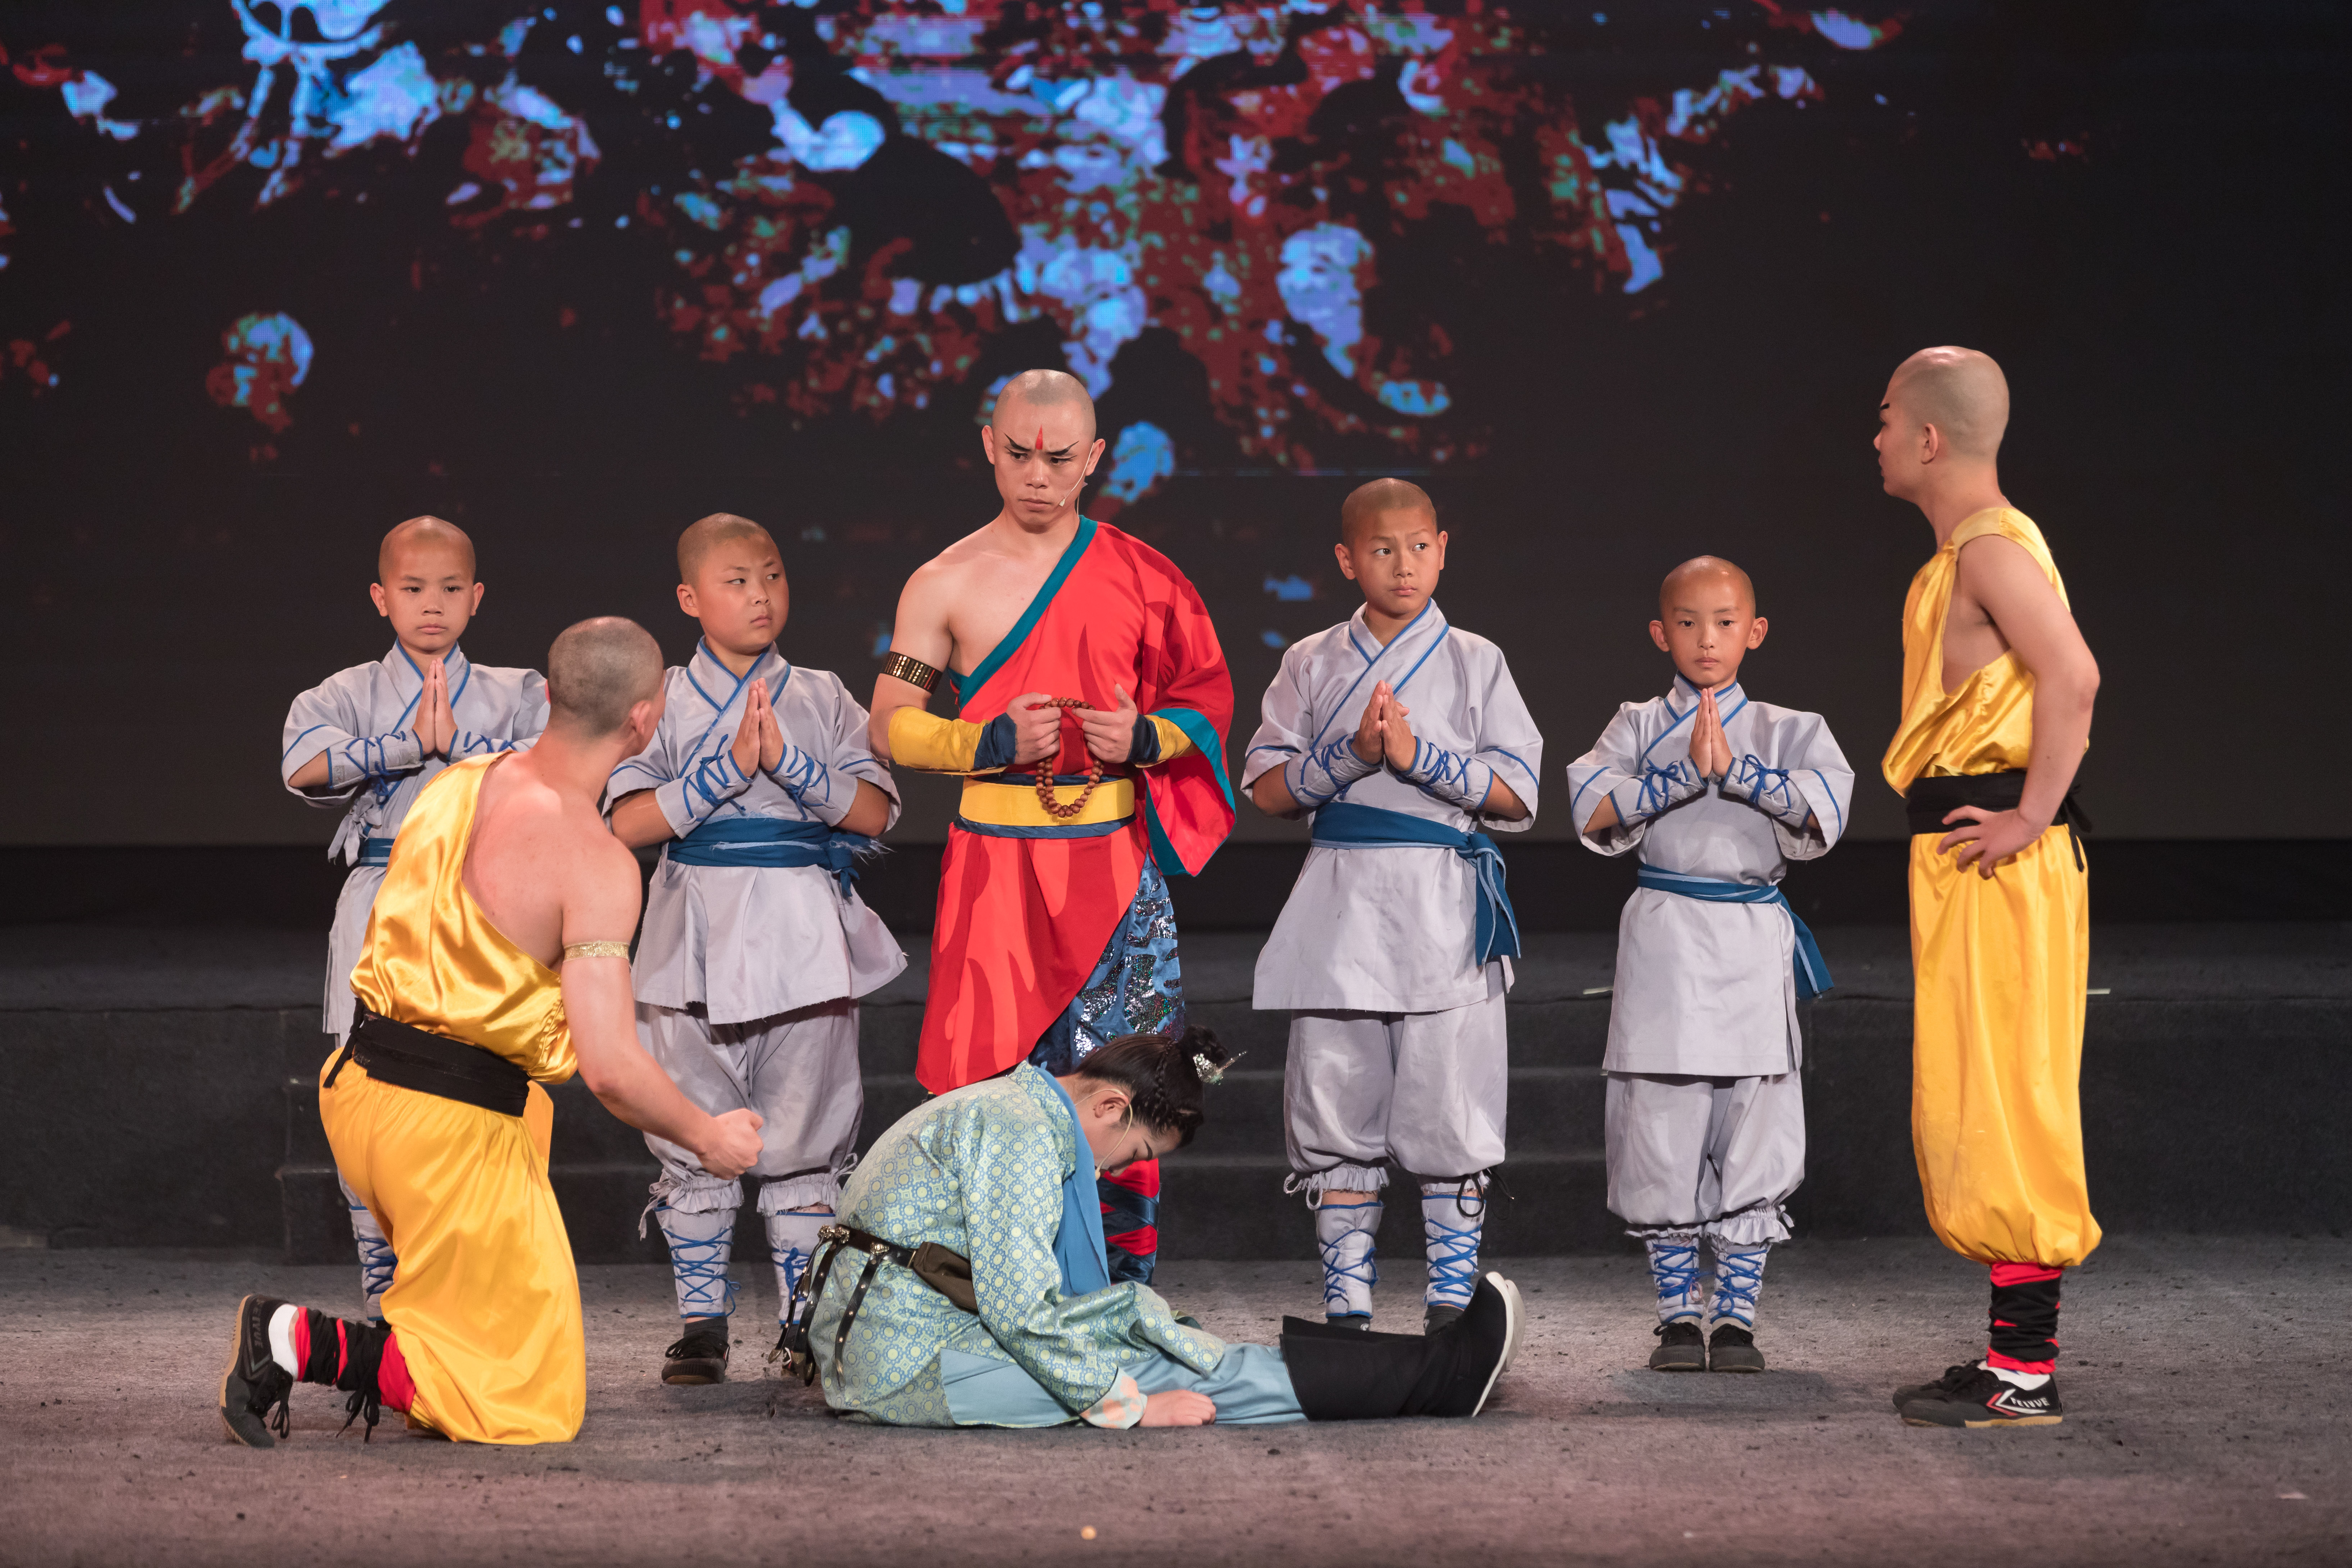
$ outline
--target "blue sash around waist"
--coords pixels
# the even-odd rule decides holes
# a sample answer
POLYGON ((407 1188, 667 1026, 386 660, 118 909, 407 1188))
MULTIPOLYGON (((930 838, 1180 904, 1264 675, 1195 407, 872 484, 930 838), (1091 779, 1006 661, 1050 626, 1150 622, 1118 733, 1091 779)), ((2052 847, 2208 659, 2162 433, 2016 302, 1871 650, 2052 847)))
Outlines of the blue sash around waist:
POLYGON ((392 838, 363 837, 360 842, 358 857, 353 865, 383 867, 388 866, 394 842, 392 838))
POLYGON ((1340 801, 1320 808, 1313 818, 1313 844, 1337 847, 1439 847, 1452 849, 1474 867, 1477 884, 1476 922, 1473 946, 1474 962, 1481 967, 1496 957, 1517 957, 1522 952, 1515 914, 1507 892, 1505 866, 1496 843, 1486 834, 1463 832, 1429 820, 1399 812, 1340 801))
POLYGON ((1834 984, 1812 933, 1778 887, 1711 879, 1667 871, 1644 865, 1639 869, 1638 886, 1705 901, 1780 905, 1794 927, 1793 970, 1799 997, 1808 1000, 1828 992, 1834 984))
POLYGON ((740 816, 706 822, 666 847, 671 863, 695 867, 824 868, 832 871, 845 898, 853 890, 858 856, 874 851, 875 841, 870 837, 835 830, 819 821, 791 821, 761 816, 740 816))

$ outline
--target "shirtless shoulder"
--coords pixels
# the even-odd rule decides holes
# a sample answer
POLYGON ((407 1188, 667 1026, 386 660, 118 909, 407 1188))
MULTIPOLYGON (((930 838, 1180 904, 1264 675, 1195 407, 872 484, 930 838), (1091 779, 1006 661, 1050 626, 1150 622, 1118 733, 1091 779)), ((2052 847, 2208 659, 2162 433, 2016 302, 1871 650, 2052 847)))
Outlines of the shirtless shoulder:
POLYGON ((635 857, 606 828, 593 807, 563 801, 552 788, 521 770, 499 769, 509 776, 486 781, 464 876, 472 897, 504 935, 552 967, 566 942, 627 939, 634 931, 640 904, 635 857))

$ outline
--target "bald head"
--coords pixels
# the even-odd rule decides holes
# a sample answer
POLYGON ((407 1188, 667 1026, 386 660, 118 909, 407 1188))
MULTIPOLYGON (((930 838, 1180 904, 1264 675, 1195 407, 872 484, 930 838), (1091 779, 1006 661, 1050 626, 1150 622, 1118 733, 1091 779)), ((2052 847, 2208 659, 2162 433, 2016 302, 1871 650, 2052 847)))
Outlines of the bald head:
POLYGON ((389 585, 400 574, 403 558, 454 554, 461 560, 463 574, 470 581, 476 574, 476 557, 471 539, 460 529, 440 518, 426 515, 411 518, 394 526, 383 537, 379 549, 379 582, 389 585))
POLYGON ((1662 619, 1678 608, 1705 614, 1729 604, 1753 616, 1758 605, 1751 580, 1745 571, 1724 558, 1704 555, 1685 562, 1669 573, 1661 584, 1659 603, 1662 619))
POLYGON ((1946 346, 1921 350, 1897 367, 1890 384, 1890 398, 1912 424, 1937 427, 1945 447, 1956 457, 1984 462, 1994 461, 2009 419, 2010 397, 2005 377, 1995 361, 1979 351, 1946 346))
POLYGON ((1352 491, 1343 502, 1341 515, 1341 539, 1351 543, 1381 517, 1392 512, 1425 513, 1433 526, 1436 513, 1433 500, 1420 487, 1402 479, 1383 478, 1368 482, 1352 491))
POLYGON ((659 647, 648 631, 625 617, 604 616, 578 622, 559 635, 550 650, 547 675, 551 728, 562 726, 588 738, 603 738, 622 729, 635 703, 653 700, 660 690, 664 666, 659 647))
POLYGON ((681 583, 692 584, 707 556, 719 546, 745 541, 764 548, 766 553, 779 555, 772 538, 763 527, 739 515, 721 512, 702 517, 682 531, 677 543, 677 555, 681 583))
POLYGON ((1031 426, 1036 422, 1022 418, 1023 410, 1032 414, 1058 414, 1076 411, 1084 429, 1077 444, 1082 447, 1093 442, 1097 429, 1094 405, 1084 383, 1069 373, 1038 368, 1022 373, 1012 379, 998 396, 992 414, 992 424, 1007 437, 1025 447, 1034 438, 1031 426))

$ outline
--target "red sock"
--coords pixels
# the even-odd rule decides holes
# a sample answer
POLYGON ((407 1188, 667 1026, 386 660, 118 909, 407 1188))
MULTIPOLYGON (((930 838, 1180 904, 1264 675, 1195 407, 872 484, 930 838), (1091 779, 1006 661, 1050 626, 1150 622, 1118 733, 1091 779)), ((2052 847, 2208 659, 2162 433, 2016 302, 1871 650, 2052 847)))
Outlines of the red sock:
POLYGON ((298 1367, 308 1368, 310 1338, 309 1325, 310 1314, 307 1310, 297 1310, 290 1328, 294 1357, 298 1367))
POLYGON ((378 1385, 382 1406, 399 1412, 407 1412, 414 1403, 415 1390, 395 1332, 386 1339, 378 1369, 378 1385))

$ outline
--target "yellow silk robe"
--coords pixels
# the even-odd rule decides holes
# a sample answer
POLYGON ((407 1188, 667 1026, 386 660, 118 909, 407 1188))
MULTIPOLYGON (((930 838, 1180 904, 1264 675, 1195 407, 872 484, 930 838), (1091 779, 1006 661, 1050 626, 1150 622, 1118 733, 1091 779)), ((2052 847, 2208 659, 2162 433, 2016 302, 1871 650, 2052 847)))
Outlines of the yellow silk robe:
MULTIPOLYGON (((1915 969, 1914 1144, 1930 1226, 1950 1248, 1978 1261, 2073 1266, 2088 1258, 2102 1236, 2087 1201, 2078 1091, 2088 960, 2087 874, 2077 867, 2071 827, 2055 826, 1986 879, 1935 851, 1940 834, 1912 837, 1909 856, 1911 935, 1915 969)), ((1913 581, 1905 609, 1903 721, 1883 761, 1885 780, 1900 793, 1919 777, 2026 769, 2032 746, 2033 677, 2007 652, 1947 692, 1942 688, 1943 635, 1962 544, 1990 534, 2009 539, 2032 554, 2064 603, 2065 588, 2037 526, 2015 510, 1996 507, 1969 516, 1913 581)))
POLYGON ((417 1391, 410 1417, 456 1440, 516 1444, 570 1440, 584 1417, 585 1374, 582 1307, 571 1247, 547 1174, 552 1104, 539 1084, 566 1081, 577 1068, 556 974, 500 934, 463 888, 462 874, 481 784, 497 757, 450 766, 418 795, 396 839, 351 984, 362 1002, 383 1017, 487 1048, 522 1068, 534 1080, 521 1118, 374 1080, 351 1061, 320 1093, 321 1113, 339 1169, 381 1225, 399 1261, 382 1306, 417 1391))

